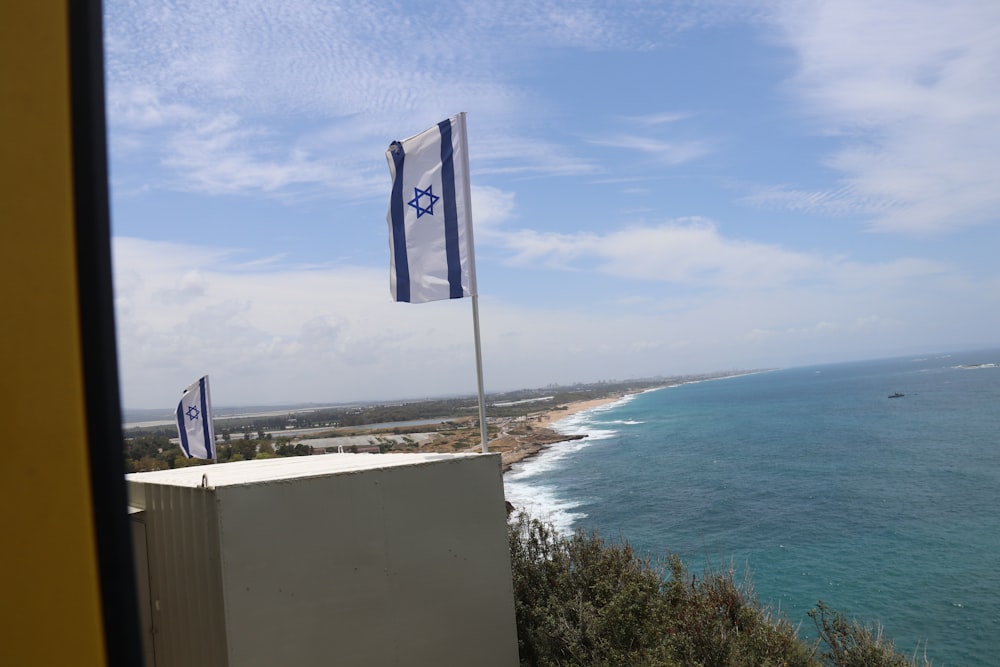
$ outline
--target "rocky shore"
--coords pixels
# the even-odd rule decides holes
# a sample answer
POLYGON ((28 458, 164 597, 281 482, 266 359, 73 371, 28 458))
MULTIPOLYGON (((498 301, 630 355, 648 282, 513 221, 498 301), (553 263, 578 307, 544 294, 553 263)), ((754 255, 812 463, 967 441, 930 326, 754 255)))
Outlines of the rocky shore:
POLYGON ((542 428, 527 436, 510 436, 490 442, 489 446, 491 452, 497 452, 501 453, 502 468, 503 472, 507 472, 513 464, 517 463, 536 455, 548 446, 556 443, 584 439, 587 435, 565 435, 547 428, 542 428), (514 442, 508 442, 509 438, 514 442))
POLYGON ((491 440, 489 444, 490 451, 501 453, 502 469, 505 473, 515 464, 536 455, 549 446, 559 443, 583 439, 587 435, 565 435, 545 425, 565 418, 582 411, 591 409, 620 400, 624 395, 616 394, 604 398, 571 403, 548 410, 538 415, 536 423, 520 426, 515 425, 508 428, 501 437, 491 440))

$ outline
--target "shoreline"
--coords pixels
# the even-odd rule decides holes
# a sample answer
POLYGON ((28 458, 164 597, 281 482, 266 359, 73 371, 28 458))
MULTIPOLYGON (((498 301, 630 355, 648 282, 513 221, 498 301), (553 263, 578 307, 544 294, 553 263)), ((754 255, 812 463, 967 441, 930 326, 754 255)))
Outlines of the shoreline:
MULTIPOLYGON (((767 371, 761 370, 727 374, 718 374, 667 379, 661 384, 640 389, 621 387, 614 389, 608 388, 603 395, 595 393, 598 397, 539 407, 529 412, 515 412, 515 416, 499 417, 489 423, 493 435, 488 444, 488 452, 501 455, 501 476, 505 475, 516 464, 528 460, 553 445, 589 438, 587 431, 570 434, 562 433, 552 428, 552 424, 569 418, 579 413, 626 400, 637 395, 688 384, 753 374, 767 371)), ((291 442, 317 446, 326 452, 335 451, 340 447, 350 447, 353 452, 386 453, 404 452, 467 453, 479 452, 482 443, 466 421, 472 422, 472 417, 465 417, 458 423, 448 422, 449 428, 437 428, 425 433, 413 427, 388 429, 391 423, 362 425, 349 428, 316 428, 325 436, 322 443, 316 436, 311 437, 300 435, 291 442)))
POLYGON ((520 442, 517 436, 501 436, 489 444, 491 448, 495 445, 502 447, 505 445, 504 440, 513 437, 515 443, 507 449, 497 449, 501 453, 502 467, 502 474, 506 474, 514 464, 530 459, 549 447, 560 442, 580 439, 586 437, 560 434, 548 426, 553 422, 560 421, 578 413, 616 402, 622 399, 640 392, 634 392, 613 395, 607 397, 573 402, 556 408, 543 411, 539 416, 539 421, 543 424, 540 428, 552 435, 552 437, 543 437, 534 442, 520 442))
MULTIPOLYGON (((538 415, 539 421, 545 424, 564 419, 578 413, 612 403, 635 395, 702 382, 727 379, 769 372, 776 369, 761 369, 728 374, 721 374, 682 380, 672 382, 668 381, 664 385, 641 390, 615 393, 601 398, 572 402, 543 411, 538 415)), ((502 435, 489 443, 492 451, 499 451, 502 456, 502 475, 506 474, 514 464, 530 459, 549 447, 559 443, 588 437, 584 435, 575 435, 565 436, 544 425, 540 427, 548 436, 534 437, 532 442, 522 442, 515 436, 502 435), (499 449, 493 450, 495 444, 499 449)))

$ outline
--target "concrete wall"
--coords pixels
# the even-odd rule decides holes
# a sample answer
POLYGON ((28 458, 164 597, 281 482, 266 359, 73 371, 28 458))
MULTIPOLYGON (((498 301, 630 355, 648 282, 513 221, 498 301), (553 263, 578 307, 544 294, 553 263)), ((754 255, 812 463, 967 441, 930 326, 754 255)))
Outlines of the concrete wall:
MULTIPOLYGON (((296 460, 251 461, 197 468, 197 482, 207 470, 210 489, 199 489, 193 480, 148 473, 128 476, 137 497, 143 484, 179 485, 183 492, 212 501, 187 503, 196 511, 213 505, 217 517, 200 521, 218 536, 216 557, 206 544, 207 560, 217 558, 220 581, 216 593, 224 610, 224 645, 229 666, 278 665, 516 665, 518 661, 505 511, 499 455, 330 455, 296 460)), ((175 634, 163 627, 157 634, 157 667, 198 662, 161 662, 161 643, 175 634)), ((145 515, 149 535, 156 534, 157 512, 147 501, 145 515)), ((161 576, 162 554, 150 557, 150 580, 161 576)), ((148 540, 149 550, 168 550, 163 542, 148 540)), ((198 528, 173 524, 173 529, 190 530, 198 528)), ((168 623, 166 610, 160 610, 161 622, 168 623)), ((188 605, 176 595, 173 605, 188 605)))

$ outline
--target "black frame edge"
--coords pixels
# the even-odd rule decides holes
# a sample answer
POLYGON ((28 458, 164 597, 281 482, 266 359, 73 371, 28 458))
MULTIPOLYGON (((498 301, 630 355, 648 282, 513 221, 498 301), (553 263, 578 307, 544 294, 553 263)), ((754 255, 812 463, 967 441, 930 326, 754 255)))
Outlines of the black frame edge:
POLYGON ((68 34, 70 62, 74 203, 81 348, 92 503, 103 619, 104 642, 108 665, 143 665, 143 656, 124 470, 114 311, 106 138, 102 0, 68 0, 68 34))

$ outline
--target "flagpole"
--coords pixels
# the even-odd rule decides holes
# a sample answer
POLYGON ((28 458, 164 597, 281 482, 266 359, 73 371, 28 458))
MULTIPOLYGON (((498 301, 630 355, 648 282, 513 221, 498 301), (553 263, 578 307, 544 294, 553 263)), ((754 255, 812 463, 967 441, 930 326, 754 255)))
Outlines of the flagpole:
POLYGON ((211 410, 211 398, 210 385, 208 379, 208 373, 205 376, 205 390, 209 412, 206 416, 209 421, 209 431, 213 442, 207 444, 211 447, 212 459, 212 465, 217 463, 217 445, 214 428, 214 411, 211 410))
POLYGON ((460 112, 461 120, 460 124, 461 166, 464 172, 464 181, 469 187, 465 197, 466 232, 467 252, 472 309, 477 377, 479 409, 479 416, 482 453, 488 453, 488 428, 486 414, 478 302, 478 291, 476 275, 474 242, 473 233, 471 197, 471 183, 469 161, 469 147, 465 120, 466 112, 460 112))
POLYGON ((486 418, 483 374, 482 365, 482 361, 478 306, 478 295, 473 292, 472 299, 473 325, 474 331, 476 362, 478 386, 480 428, 481 433, 482 453, 488 453, 488 429, 486 418))

